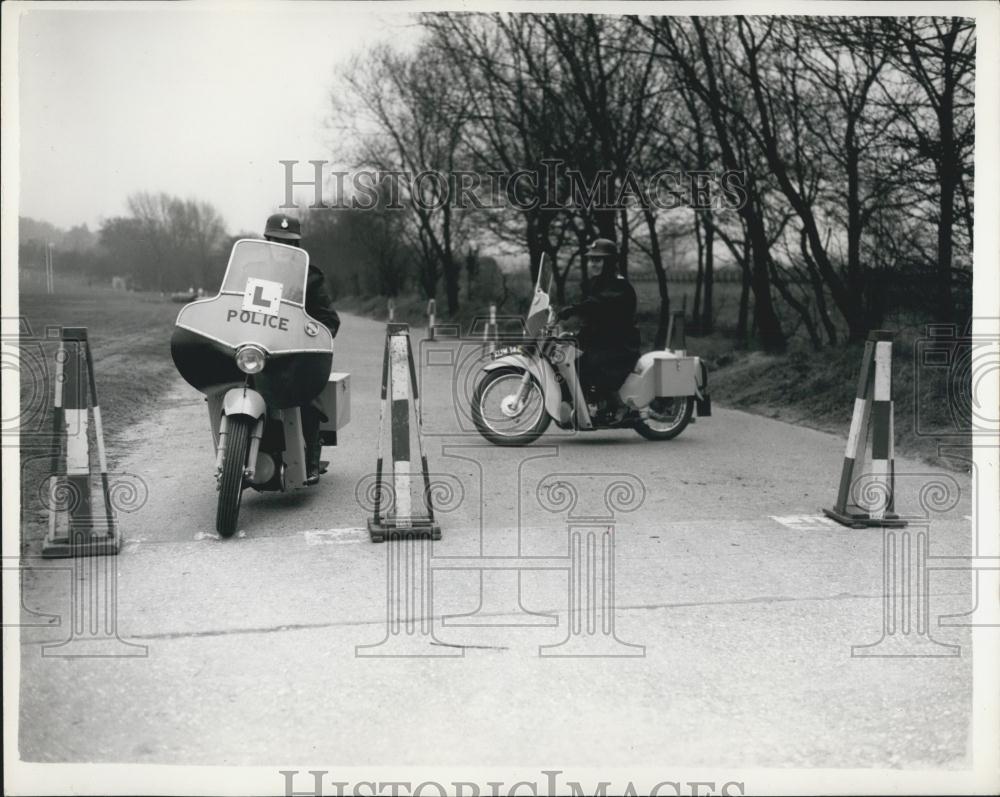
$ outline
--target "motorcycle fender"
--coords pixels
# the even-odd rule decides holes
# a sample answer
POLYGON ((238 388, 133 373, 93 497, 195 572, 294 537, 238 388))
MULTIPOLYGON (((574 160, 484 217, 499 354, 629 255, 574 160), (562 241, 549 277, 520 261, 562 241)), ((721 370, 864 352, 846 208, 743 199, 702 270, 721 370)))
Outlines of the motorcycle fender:
POLYGON ((521 354, 512 354, 498 358, 485 366, 484 371, 490 371, 505 367, 513 367, 526 370, 534 376, 543 389, 546 409, 550 416, 560 422, 561 416, 562 393, 554 372, 552 368, 547 362, 534 359, 521 354))
POLYGON ((257 392, 251 389, 242 387, 229 390, 224 396, 222 409, 224 415, 245 415, 255 419, 264 415, 266 411, 266 404, 262 396, 257 392))

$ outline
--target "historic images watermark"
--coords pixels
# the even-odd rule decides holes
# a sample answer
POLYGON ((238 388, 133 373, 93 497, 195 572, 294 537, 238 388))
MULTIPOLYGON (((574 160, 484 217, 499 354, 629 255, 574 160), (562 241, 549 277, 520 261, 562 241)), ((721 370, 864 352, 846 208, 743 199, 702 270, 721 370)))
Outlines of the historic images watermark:
MULTIPOLYGON (((972 482, 973 550, 965 557, 928 557, 928 566, 934 570, 968 571, 972 574, 975 603, 968 612, 938 617, 938 626, 965 627, 1000 627, 1000 543, 995 524, 995 474, 978 467, 976 452, 997 447, 997 435, 1000 430, 1000 406, 990 391, 1000 367, 1000 320, 995 316, 976 316, 963 326, 955 324, 928 324, 913 348, 914 389, 913 400, 914 431, 917 435, 935 437, 938 442, 938 454, 969 470, 972 482), (935 380, 943 381, 948 400, 946 413, 935 398, 935 380)), ((938 511, 948 501, 939 501, 931 509, 938 511)))
POLYGON ((640 781, 605 780, 584 783, 566 778, 563 769, 542 769, 533 779, 513 782, 499 781, 476 782, 472 781, 349 781, 337 780, 335 774, 328 770, 279 770, 286 797, 321 797, 328 795, 339 797, 374 797, 384 795, 395 797, 444 797, 449 794, 458 797, 510 797, 548 795, 571 795, 575 797, 586 795, 608 795, 664 797, 675 797, 721 795, 725 797, 741 797, 746 793, 744 781, 711 779, 693 780, 689 778, 640 781))
MULTIPOLYGON (((536 482, 527 476, 524 466, 534 460, 557 457, 558 447, 544 446, 500 462, 481 457, 488 444, 442 446, 442 459, 471 463, 477 470, 468 489, 452 473, 429 474, 427 490, 435 494, 435 512, 454 513, 465 501, 479 502, 472 513, 479 518, 480 552, 468 556, 441 555, 429 539, 398 539, 385 542, 386 612, 383 639, 356 646, 356 657, 438 658, 463 656, 466 645, 453 645, 437 635, 449 628, 493 629, 560 626, 550 643, 538 646, 538 656, 545 658, 613 658, 645 656, 645 646, 621 639, 615 627, 615 547, 620 515, 637 510, 645 502, 646 486, 636 475, 620 473, 550 472, 536 482), (514 539, 496 539, 485 526, 487 485, 514 483, 513 494, 533 493, 533 507, 562 518, 565 532, 565 554, 544 556, 526 554, 522 532, 530 527, 520 501, 513 503, 509 520, 491 516, 492 524, 517 529, 514 539), (434 578, 447 572, 475 574, 477 605, 473 611, 436 618, 434 578), (524 607, 522 576, 530 571, 565 578, 567 585, 565 618, 524 607)), ((390 486, 370 475, 356 485, 356 499, 363 510, 371 512, 379 489, 378 503, 389 513, 397 500, 390 486)))
POLYGON ((737 210, 748 201, 744 172, 738 170, 714 171, 663 169, 648 176, 637 176, 632 170, 620 175, 605 169, 589 174, 567 166, 563 160, 545 159, 537 169, 441 172, 436 170, 406 171, 375 169, 337 170, 326 160, 281 160, 284 198, 281 209, 299 209, 302 205, 295 199, 295 187, 312 188, 313 200, 309 209, 402 210, 405 202, 427 212, 447 207, 465 210, 513 209, 519 211, 581 209, 596 211, 612 211, 634 207, 664 210, 686 207, 702 210, 737 210))
MULTIPOLYGON (((946 445, 967 444, 969 436, 995 441, 1000 429, 1000 406, 988 399, 986 392, 989 382, 1000 369, 1000 339, 994 334, 974 334, 971 319, 965 327, 954 324, 928 324, 924 335, 916 340, 913 349, 913 363, 915 382, 912 400, 916 435, 949 439, 946 445), (944 380, 947 397, 947 414, 941 412, 934 388, 935 380, 944 380)), ((994 324, 996 319, 975 319, 994 324)))

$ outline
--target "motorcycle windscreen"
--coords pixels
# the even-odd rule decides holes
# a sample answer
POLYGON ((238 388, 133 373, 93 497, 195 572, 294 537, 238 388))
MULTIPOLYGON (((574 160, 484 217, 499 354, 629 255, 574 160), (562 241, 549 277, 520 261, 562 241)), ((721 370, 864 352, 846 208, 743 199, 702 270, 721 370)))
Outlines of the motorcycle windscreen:
POLYGON ((271 405, 282 407, 296 406, 308 402, 322 391, 329 375, 332 362, 332 336, 327 328, 306 314, 303 303, 308 266, 308 253, 296 248, 264 241, 240 240, 234 246, 220 293, 213 298, 189 303, 179 312, 171 342, 172 355, 179 372, 194 388, 211 393, 215 387, 244 382, 245 374, 236 367, 235 354, 242 345, 254 344, 268 354, 263 371, 253 377, 254 385, 271 405))
POLYGON ((544 328, 548 321, 550 302, 550 292, 554 274, 543 255, 539 265, 539 270, 530 307, 527 316, 525 325, 527 334, 533 337, 537 336, 544 328))
POLYGON ((303 306, 309 262, 308 252, 300 248, 274 242, 255 239, 241 239, 234 244, 219 293, 250 294, 261 306, 278 300, 303 306))

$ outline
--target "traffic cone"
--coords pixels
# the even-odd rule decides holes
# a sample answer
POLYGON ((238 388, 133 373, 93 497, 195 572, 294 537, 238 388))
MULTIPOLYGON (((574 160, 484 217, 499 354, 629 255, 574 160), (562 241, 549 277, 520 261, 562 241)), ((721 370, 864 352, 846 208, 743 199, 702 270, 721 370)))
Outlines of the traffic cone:
POLYGON ((407 323, 389 323, 387 327, 383 366, 373 517, 367 522, 372 542, 411 537, 426 537, 440 539, 441 529, 434 519, 427 460, 422 448, 421 417, 415 367, 407 323), (413 501, 410 438, 410 420, 411 394, 416 428, 416 438, 423 482, 422 497, 423 511, 414 512, 413 501), (393 500, 393 511, 382 515, 382 497, 386 488, 383 471, 385 427, 387 420, 390 426, 392 477, 391 495, 393 500), (391 402, 390 414, 386 414, 387 400, 391 402))
POLYGON ((879 527, 901 527, 907 525, 894 511, 894 449, 893 406, 891 391, 892 333, 884 331, 871 331, 866 341, 858 383, 854 408, 836 502, 832 508, 823 510, 828 517, 851 528, 879 527), (858 483, 855 475, 859 458, 863 460, 869 437, 871 438, 871 481, 865 485, 858 483), (872 497, 870 509, 857 504, 856 492, 869 493, 872 497))
POLYGON ((54 442, 49 484, 49 529, 42 546, 42 556, 52 558, 117 554, 121 546, 121 536, 117 527, 109 494, 108 476, 101 417, 97 394, 93 360, 85 328, 67 327, 62 330, 56 365, 53 417, 54 442), (95 438, 102 485, 104 512, 96 515, 92 504, 90 464, 88 390, 93 411, 95 438))

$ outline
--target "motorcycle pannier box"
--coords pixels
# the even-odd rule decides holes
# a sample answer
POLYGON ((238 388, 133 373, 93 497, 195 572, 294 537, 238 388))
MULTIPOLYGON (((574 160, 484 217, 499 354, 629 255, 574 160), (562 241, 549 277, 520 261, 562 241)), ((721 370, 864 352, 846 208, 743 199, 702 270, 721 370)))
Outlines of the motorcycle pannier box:
POLYGON ((328 433, 334 433, 339 429, 347 425, 350 419, 350 375, 345 373, 332 372, 326 386, 319 396, 319 403, 327 419, 321 422, 321 435, 329 437, 328 433))
POLYGON ((657 356, 654 363, 654 373, 655 395, 659 397, 685 397, 694 395, 696 391, 696 358, 687 356, 677 357, 664 354, 657 356))

